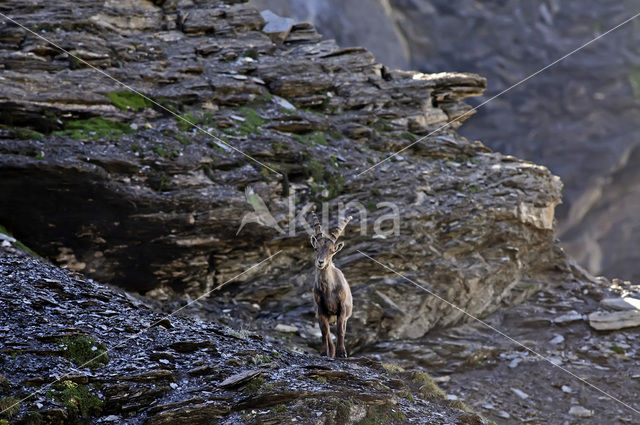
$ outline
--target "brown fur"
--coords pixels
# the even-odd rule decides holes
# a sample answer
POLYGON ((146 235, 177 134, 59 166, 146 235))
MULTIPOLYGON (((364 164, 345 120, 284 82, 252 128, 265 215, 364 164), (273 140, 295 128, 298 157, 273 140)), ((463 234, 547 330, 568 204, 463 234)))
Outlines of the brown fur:
POLYGON ((322 334, 322 346, 321 355, 327 355, 331 357, 348 357, 344 342, 347 321, 352 315, 352 298, 349 286, 341 271, 332 263, 333 256, 343 248, 343 242, 336 243, 338 238, 351 217, 347 218, 329 237, 324 234, 317 218, 314 213, 315 235, 311 236, 311 243, 315 250, 316 256, 315 265, 316 269, 313 293, 316 306, 316 315, 322 334), (330 326, 332 322, 336 322, 337 348, 337 353, 331 337, 330 326))

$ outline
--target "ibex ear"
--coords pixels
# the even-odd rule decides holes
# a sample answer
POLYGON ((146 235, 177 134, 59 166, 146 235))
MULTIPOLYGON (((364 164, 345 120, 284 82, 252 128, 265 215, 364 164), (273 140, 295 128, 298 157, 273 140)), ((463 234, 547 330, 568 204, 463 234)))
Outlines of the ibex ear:
POLYGON ((335 248, 334 252, 336 253, 340 251, 344 246, 344 242, 339 242, 339 243, 335 245, 335 248))
POLYGON ((310 241, 313 248, 315 249, 317 244, 317 241, 315 236, 313 235, 310 236, 310 241))

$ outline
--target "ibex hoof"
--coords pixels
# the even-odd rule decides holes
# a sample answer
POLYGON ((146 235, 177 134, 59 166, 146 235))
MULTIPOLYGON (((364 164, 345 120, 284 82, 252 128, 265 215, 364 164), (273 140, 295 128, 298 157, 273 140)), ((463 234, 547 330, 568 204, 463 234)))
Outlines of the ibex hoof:
POLYGON ((338 351, 336 357, 341 358, 346 358, 348 357, 346 351, 338 351))

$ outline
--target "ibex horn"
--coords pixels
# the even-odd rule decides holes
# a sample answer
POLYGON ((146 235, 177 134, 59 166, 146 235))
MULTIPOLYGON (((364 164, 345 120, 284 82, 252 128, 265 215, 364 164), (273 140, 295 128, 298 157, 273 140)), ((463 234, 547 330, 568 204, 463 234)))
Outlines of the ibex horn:
POLYGON ((332 233, 331 235, 334 242, 338 239, 343 232, 347 224, 352 220, 352 216, 349 216, 345 218, 345 219, 332 233))
POLYGON ((318 236, 322 236, 323 234, 323 230, 319 220, 315 212, 312 212, 313 228, 314 226, 315 235, 318 236))

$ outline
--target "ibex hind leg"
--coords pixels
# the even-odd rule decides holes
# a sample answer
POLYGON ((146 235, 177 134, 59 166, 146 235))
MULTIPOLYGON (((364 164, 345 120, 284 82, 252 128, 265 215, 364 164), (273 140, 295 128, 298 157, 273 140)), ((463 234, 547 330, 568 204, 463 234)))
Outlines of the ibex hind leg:
POLYGON ((344 340, 345 335, 346 331, 346 324, 347 320, 344 316, 340 316, 337 320, 336 332, 337 336, 337 346, 338 344, 337 353, 337 358, 347 358, 347 353, 344 340))
POLYGON ((319 325, 322 335, 322 343, 321 356, 334 356, 334 348, 330 332, 330 327, 328 317, 319 314, 318 319, 319 325))

